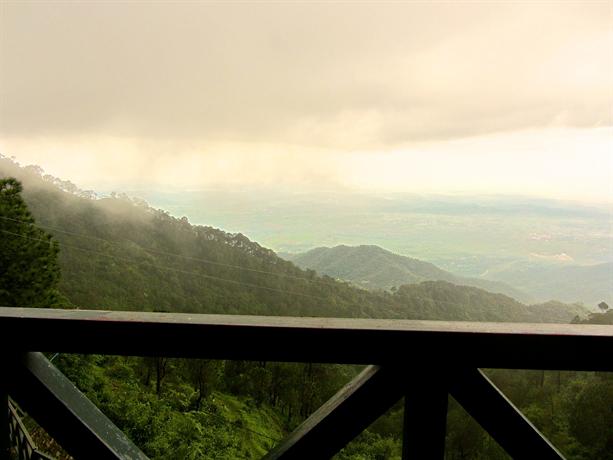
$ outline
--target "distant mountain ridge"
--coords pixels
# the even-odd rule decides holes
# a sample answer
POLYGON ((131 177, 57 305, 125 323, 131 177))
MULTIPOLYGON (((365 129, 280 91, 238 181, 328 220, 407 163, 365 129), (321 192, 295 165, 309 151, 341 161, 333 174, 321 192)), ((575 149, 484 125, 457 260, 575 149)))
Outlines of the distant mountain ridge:
POLYGON ((489 280, 499 281, 511 284, 528 293, 537 301, 542 301, 546 299, 554 299, 564 302, 572 302, 583 301, 593 309, 601 300, 613 305, 613 262, 585 265, 561 264, 533 264, 516 262, 508 265, 489 270, 483 277, 489 280))
MULTIPOLYGON (((504 295, 491 293, 474 287, 458 286, 445 281, 432 281, 402 286, 395 293, 365 290, 298 267, 239 233, 229 233, 210 227, 190 224, 186 218, 176 218, 161 210, 151 208, 143 201, 120 194, 100 199, 92 192, 82 192, 69 182, 43 175, 39 167, 23 167, 0 155, 0 177, 16 177, 24 186, 23 196, 36 221, 60 243, 61 291, 74 307, 103 309, 294 316, 322 316, 409 319, 530 322, 569 322, 577 314, 586 314, 573 305, 525 305, 504 295)), ((0 231, 5 226, 0 218, 0 231)))
POLYGON ((300 254, 279 254, 284 258, 291 261, 303 269, 312 269, 319 273, 350 282, 358 286, 368 289, 389 289, 406 284, 414 284, 426 281, 444 281, 459 285, 477 287, 493 293, 503 294, 523 302, 527 302, 531 300, 529 295, 503 282, 458 276, 439 268, 431 263, 393 253, 378 246, 372 245, 350 246, 340 245, 331 248, 321 247, 300 254))

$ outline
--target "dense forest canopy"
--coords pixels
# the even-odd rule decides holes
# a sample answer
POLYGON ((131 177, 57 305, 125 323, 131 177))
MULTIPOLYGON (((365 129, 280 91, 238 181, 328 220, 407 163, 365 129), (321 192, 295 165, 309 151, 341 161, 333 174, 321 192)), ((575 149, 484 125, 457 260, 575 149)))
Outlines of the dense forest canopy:
POLYGON ((215 313, 357 317, 567 322, 583 311, 580 307, 564 304, 527 306, 506 296, 446 282, 432 282, 404 286, 395 293, 363 290, 308 269, 301 269, 239 233, 228 233, 211 227, 191 225, 186 218, 176 218, 163 211, 151 208, 142 200, 119 194, 98 198, 90 191, 81 191, 71 183, 46 175, 37 167, 21 167, 7 157, 0 160, 0 174, 16 177, 24 183, 24 198, 39 225, 59 242, 61 250, 59 259, 63 274, 59 289, 73 305, 84 308, 215 313))
MULTIPOLYGON (((38 167, 23 168, 7 158, 0 158, 0 175, 18 178, 25 186, 12 179, 3 179, 0 225, 3 247, 38 248, 29 266, 44 267, 31 272, 34 279, 43 280, 51 295, 38 303, 14 288, 8 289, 7 305, 126 309, 156 311, 471 320, 568 322, 577 315, 575 322, 612 323, 611 311, 601 306, 602 313, 587 315, 582 307, 554 302, 528 306, 504 295, 442 281, 426 281, 398 286, 393 292, 361 289, 308 269, 300 269, 242 235, 190 224, 185 218, 178 219, 124 194, 98 198, 93 192, 83 192, 69 182, 45 176, 38 167)), ((111 419, 153 459, 259 458, 358 372, 357 367, 303 363, 257 363, 253 362, 59 355, 55 362, 111 419)), ((613 459, 613 445, 611 407, 613 383, 610 375, 590 373, 492 370, 487 374, 565 454, 574 460, 613 459)), ((398 404, 337 455, 338 459, 399 459, 401 451, 402 403, 398 404)), ((508 457, 453 400, 450 401, 446 442, 449 459, 503 459, 508 457)), ((3 269, 21 258, 22 251, 2 253, 3 269)))
POLYGON ((57 257, 59 250, 58 244, 45 232, 34 225, 34 220, 21 196, 22 186, 18 181, 12 178, 0 179, 0 231, 0 306, 15 306, 48 307, 56 305, 60 302, 58 287, 60 276, 57 257))
POLYGON ((529 295, 505 283, 476 278, 458 276, 443 270, 431 263, 393 253, 375 245, 368 245, 352 246, 340 245, 331 248, 325 247, 316 248, 304 253, 290 254, 279 254, 284 258, 293 262, 301 268, 310 268, 320 273, 351 282, 366 289, 390 289, 405 284, 413 284, 425 281, 434 281, 439 280, 446 281, 456 284, 477 287, 495 293, 500 293, 521 301, 526 301, 530 299, 529 295))
MULTIPOLYGON (((0 153, 0 175, 0 307, 64 308, 39 314, 74 316, 72 309, 128 310, 147 316, 216 314, 413 320, 576 323, 551 330, 611 330, 582 323, 610 324, 613 320, 613 209, 612 168, 613 47, 612 0, 475 0, 307 1, 127 0, 79 1, 0 0, 0 153)), ((47 357, 153 460, 227 460, 260 458, 362 370, 358 366, 64 354, 45 343, 47 357)), ((613 460, 613 381, 611 373, 484 369, 484 373, 569 460, 613 460)), ((336 460, 401 460, 404 437, 415 438, 409 423, 403 426, 404 402, 400 401, 336 456, 336 460)), ((410 368, 403 394, 425 402, 419 382, 450 376, 474 360, 438 343, 418 348, 410 341, 389 352, 408 367, 418 354, 419 367, 410 368), (433 348, 447 355, 448 369, 434 359, 433 348)), ((509 457, 451 397, 447 416, 445 460, 501 460, 509 457)), ((40 446, 58 460, 72 460, 25 414, 24 421, 40 446)), ((0 401, 7 402, 2 380, 14 378, 10 347, 0 380, 0 401)), ((539 336, 528 335, 529 352, 543 356, 539 336)), ((230 344, 214 337, 205 344, 215 351, 230 344)), ((286 347, 301 338, 292 335, 270 346, 286 347)), ((249 339, 241 336, 232 346, 250 347, 249 339)), ((38 326, 19 340, 31 344, 38 326)), ((469 332, 471 346, 480 354, 479 340, 469 332)), ((58 338, 60 330, 48 325, 45 332, 58 338)), ((565 361, 551 349, 551 363, 565 361)), ((600 348, 586 363, 609 352, 600 348)), ((567 350, 580 368, 578 351, 567 350)), ((158 340, 176 346, 170 334, 158 340)), ((56 411, 38 407, 56 421, 56 411)))

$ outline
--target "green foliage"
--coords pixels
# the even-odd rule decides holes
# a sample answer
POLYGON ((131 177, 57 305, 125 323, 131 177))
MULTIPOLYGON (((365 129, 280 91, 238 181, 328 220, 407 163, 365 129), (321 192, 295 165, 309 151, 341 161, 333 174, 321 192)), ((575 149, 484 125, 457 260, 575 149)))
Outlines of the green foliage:
POLYGON ((396 286, 408 284, 415 284, 425 281, 446 281, 454 284, 481 288, 496 293, 501 293, 519 300, 528 300, 528 295, 504 283, 475 278, 461 277, 441 269, 430 263, 393 253, 377 246, 370 245, 350 246, 341 245, 332 248, 322 247, 298 254, 286 254, 285 258, 295 263, 301 268, 312 269, 320 273, 351 282, 358 286, 368 289, 391 289, 396 286))
POLYGON ((208 313, 428 319, 449 319, 519 321, 565 321, 564 306, 539 313, 505 296, 491 294, 483 290, 441 282, 405 286, 392 295, 386 292, 369 292, 295 266, 240 234, 233 234, 209 227, 191 225, 185 218, 175 219, 163 211, 152 209, 141 200, 119 195, 98 199, 62 181, 42 175, 39 170, 20 167, 9 160, 0 158, 0 172, 19 176, 26 185, 24 195, 37 221, 52 233, 62 248, 59 261, 62 269, 61 291, 77 306, 89 308, 208 313), (471 302, 478 304, 478 308, 470 308, 471 302))
POLYGON ((0 305, 26 307, 49 307, 57 305, 60 301, 58 286, 60 275, 57 258, 59 245, 45 232, 34 225, 34 220, 21 196, 22 188, 21 183, 12 178, 0 179, 0 305))
POLYGON ((448 282, 438 281, 429 281, 421 283, 401 286, 393 294, 393 300, 414 318, 440 320, 511 322, 569 322, 576 315, 585 311, 581 308, 576 306, 558 303, 550 303, 538 305, 525 305, 505 295, 492 293, 473 287, 456 285, 448 282))
MULTIPOLYGON (((231 234, 209 227, 190 225, 186 219, 178 219, 121 194, 101 199, 66 182, 42 175, 36 168, 24 169, 0 157, 0 171, 18 174, 27 184, 23 194, 37 222, 46 227, 63 246, 58 259, 64 273, 58 288, 79 306, 100 308, 186 312, 509 321, 566 321, 573 310, 557 303, 529 307, 505 296, 440 280, 401 286, 393 292, 369 292, 297 267, 240 234, 231 234)), ((199 361, 62 355, 54 362, 125 432, 153 459, 258 458, 358 372, 354 367, 313 364, 199 361)), ((609 408, 613 406, 610 379, 593 374, 522 371, 488 371, 492 379, 570 459, 610 458, 611 440, 605 429, 613 425, 609 408)), ((449 409, 447 443, 449 459, 503 459, 506 454, 453 402, 449 409)), ((337 456, 342 459, 391 459, 400 457, 402 409, 396 406, 337 456)), ((2 214, 16 217, 11 232, 44 240, 24 250, 24 257, 31 257, 26 269, 57 272, 57 244, 34 225, 18 191, 1 200, 2 214)), ((19 261, 18 240, 2 237, 1 269, 19 261)), ((613 311, 588 317, 587 322, 608 323, 613 317, 613 311)), ((50 276, 54 283, 45 305, 51 305, 58 276, 50 276)))
POLYGON ((194 221, 211 223, 220 228, 242 228, 256 241, 280 251, 302 252, 318 246, 375 244, 399 254, 409 254, 419 259, 427 260, 446 270, 467 276, 481 276, 488 270, 487 278, 503 281, 532 295, 540 301, 555 299, 567 302, 582 301, 587 306, 605 299, 611 305, 610 263, 608 270, 597 270, 605 276, 593 277, 594 273, 564 273, 568 263, 551 262, 540 256, 570 254, 579 265, 613 261, 613 249, 610 245, 611 221, 610 204, 588 206, 560 201, 513 197, 407 195, 401 193, 297 192, 282 194, 235 188, 222 190, 152 192, 145 196, 150 202, 175 214, 188 214, 194 221), (562 270, 540 271, 548 266, 558 267, 562 270))
POLYGON ((214 459, 259 458, 284 434, 282 417, 267 404, 255 404, 251 398, 231 396, 215 390, 204 398, 200 408, 195 409, 189 404, 197 390, 189 384, 189 377, 179 371, 185 364, 184 360, 172 360, 173 375, 167 380, 163 393, 158 395, 153 386, 142 380, 147 364, 144 360, 137 358, 61 355, 54 361, 68 377, 152 459, 214 459))
POLYGON ((383 437, 378 434, 366 430, 358 436, 355 440, 350 443, 338 454, 334 458, 338 460, 400 460, 402 447, 400 439, 389 437, 383 437))
POLYGON ((570 402, 569 425, 569 431, 581 444, 587 448, 590 458, 613 459, 613 414, 613 380, 611 375, 595 376, 593 380, 583 384, 578 392, 573 395, 570 402))

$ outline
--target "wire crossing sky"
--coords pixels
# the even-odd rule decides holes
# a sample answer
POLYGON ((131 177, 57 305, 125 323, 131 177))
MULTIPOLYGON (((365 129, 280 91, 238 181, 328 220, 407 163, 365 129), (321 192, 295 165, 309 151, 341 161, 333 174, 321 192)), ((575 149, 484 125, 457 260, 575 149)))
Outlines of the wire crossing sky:
POLYGON ((4 2, 0 3, 0 152, 24 163, 38 163, 54 175, 65 177, 86 188, 197 188, 283 185, 304 189, 338 188, 424 192, 516 193, 584 200, 613 201, 613 1, 323 2, 4 2))

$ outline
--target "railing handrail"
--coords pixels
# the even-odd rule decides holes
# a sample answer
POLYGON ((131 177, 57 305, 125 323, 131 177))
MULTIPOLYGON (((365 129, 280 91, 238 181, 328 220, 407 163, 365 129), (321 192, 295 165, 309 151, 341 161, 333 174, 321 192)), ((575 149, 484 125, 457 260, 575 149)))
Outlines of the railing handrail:
POLYGON ((403 458, 443 458, 448 394, 452 395, 501 445, 512 457, 522 459, 537 458, 559 460, 565 458, 478 368, 508 368, 613 371, 613 325, 499 323, 255 316, 17 308, 0 307, 0 346, 5 349, 10 378, 0 389, 0 400, 7 401, 10 394, 76 456, 105 459, 146 458, 144 454, 105 416, 39 351, 243 360, 371 364, 340 390, 267 455, 268 460, 322 458, 332 456, 404 395, 405 401, 403 458))
POLYGON ((334 329, 374 330, 428 332, 471 332, 489 334, 525 334, 548 335, 596 336, 611 337, 613 325, 593 324, 506 322, 462 321, 395 319, 286 316, 217 314, 197 313, 178 313, 112 310, 32 308, 20 307, 0 307, 0 321, 5 318, 64 320, 84 321, 123 322, 137 322, 155 324, 186 324, 208 326, 227 326, 334 329))
POLYGON ((0 340, 10 342, 13 351, 47 351, 131 355, 149 355, 225 359, 370 364, 388 364, 406 361, 423 366, 452 366, 458 363, 465 367, 612 371, 613 325, 521 323, 489 323, 411 320, 254 316, 84 310, 68 310, 0 307, 0 340), (13 339, 28 334, 27 342, 13 339))

